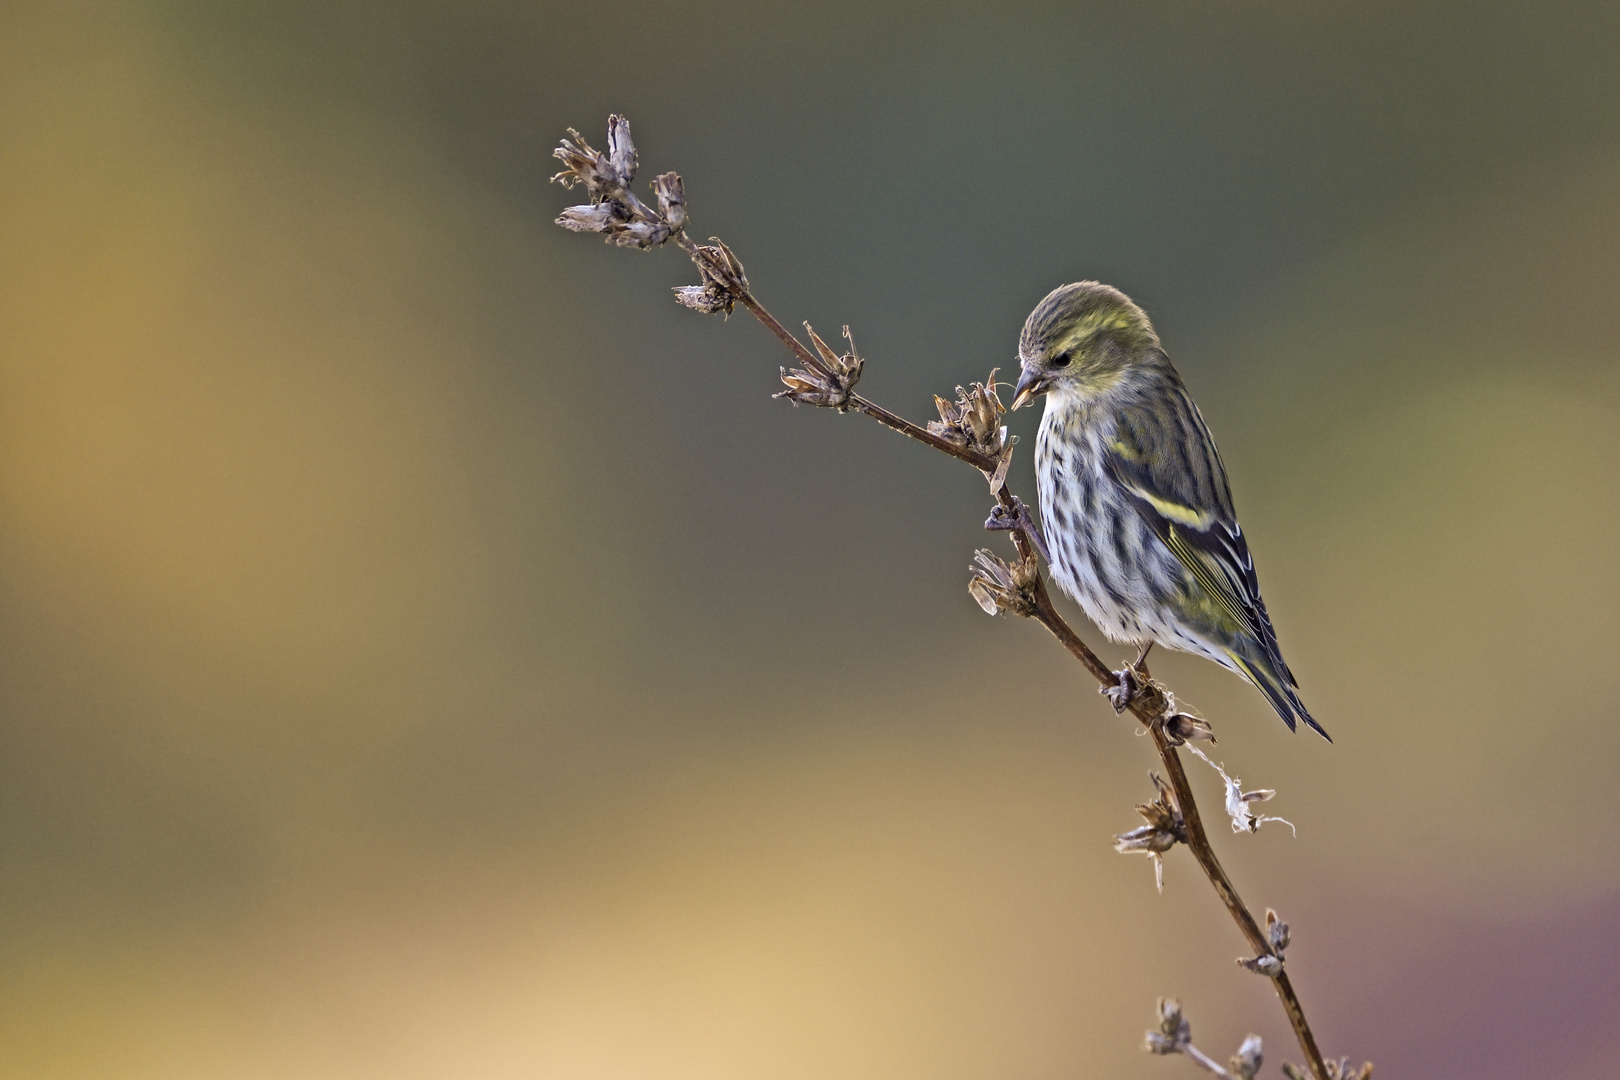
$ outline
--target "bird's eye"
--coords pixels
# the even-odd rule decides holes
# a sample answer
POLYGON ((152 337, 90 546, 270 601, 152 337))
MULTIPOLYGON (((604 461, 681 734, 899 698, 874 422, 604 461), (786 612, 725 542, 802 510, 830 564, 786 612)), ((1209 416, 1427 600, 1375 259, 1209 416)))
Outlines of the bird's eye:
POLYGON ((1051 359, 1048 365, 1054 368, 1062 368, 1068 366, 1072 358, 1071 352, 1064 352, 1051 359))

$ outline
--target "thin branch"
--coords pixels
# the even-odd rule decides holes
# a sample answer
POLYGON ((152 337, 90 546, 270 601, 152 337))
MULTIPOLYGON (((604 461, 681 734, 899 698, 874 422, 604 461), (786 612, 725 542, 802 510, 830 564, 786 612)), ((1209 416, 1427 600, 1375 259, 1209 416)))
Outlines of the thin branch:
MULTIPOLYGON (((741 306, 782 342, 804 370, 784 377, 792 389, 799 374, 814 391, 786 394, 796 400, 859 412, 898 432, 975 467, 991 481, 993 497, 1011 521, 1023 522, 1009 529, 1024 570, 1011 587, 1022 591, 1021 613, 1035 617, 1107 691, 1122 681, 1078 636, 1054 606, 1037 562, 1038 534, 1007 485, 1003 458, 960 443, 894 414, 850 390, 860 371, 860 360, 851 353, 852 365, 830 364, 786 329, 756 298, 735 255, 718 239, 710 246, 697 244, 685 234, 686 208, 680 176, 666 172, 653 183, 660 209, 654 211, 627 190, 637 164, 626 121, 612 116, 609 126, 609 153, 597 153, 574 131, 577 144, 565 141, 555 154, 566 166, 558 180, 585 184, 593 202, 566 210, 557 223, 573 230, 603 232, 612 244, 649 248, 672 240, 686 252, 700 273, 702 284, 676 290, 679 302, 706 314, 741 306)), ((1255 955, 1243 964, 1271 979, 1315 1080, 1336 1080, 1323 1059, 1280 955, 1243 901, 1214 852, 1176 747, 1183 740, 1166 728, 1176 718, 1166 690, 1146 676, 1145 666, 1138 672, 1142 685, 1127 684, 1123 702, 1151 736, 1164 768, 1179 825, 1175 839, 1186 843, 1255 955)), ((1194 1059, 1218 1075, 1230 1075, 1218 1064, 1195 1052, 1194 1059)), ((818 350, 826 346, 811 333, 818 350)))
POLYGON ((1233 1080, 1232 1075, 1227 1069, 1189 1043, 1181 1052, 1207 1071, 1226 1080, 1233 1080))

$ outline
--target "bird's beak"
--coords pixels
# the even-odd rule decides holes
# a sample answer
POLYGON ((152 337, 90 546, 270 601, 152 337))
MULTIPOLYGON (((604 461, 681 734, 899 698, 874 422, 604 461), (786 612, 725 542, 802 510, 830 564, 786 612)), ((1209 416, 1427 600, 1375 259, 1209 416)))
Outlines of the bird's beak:
POLYGON ((1050 380, 1036 373, 1033 369, 1026 367, 1021 369, 1021 374, 1016 387, 1016 392, 1012 407, 1015 411, 1030 402, 1036 397, 1047 392, 1050 388, 1050 380))

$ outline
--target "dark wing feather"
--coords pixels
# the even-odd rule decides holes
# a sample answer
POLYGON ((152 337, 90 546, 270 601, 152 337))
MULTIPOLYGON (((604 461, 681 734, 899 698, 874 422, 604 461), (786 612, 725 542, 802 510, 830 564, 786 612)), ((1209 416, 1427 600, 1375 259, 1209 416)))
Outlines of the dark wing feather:
POLYGON ((1173 389, 1163 415, 1145 405, 1123 411, 1104 454, 1105 467, 1141 517, 1230 620, 1234 628, 1260 645, 1291 684, 1294 680, 1281 659, 1276 637, 1260 594, 1252 556, 1235 517, 1224 466, 1192 399, 1178 386, 1173 389))

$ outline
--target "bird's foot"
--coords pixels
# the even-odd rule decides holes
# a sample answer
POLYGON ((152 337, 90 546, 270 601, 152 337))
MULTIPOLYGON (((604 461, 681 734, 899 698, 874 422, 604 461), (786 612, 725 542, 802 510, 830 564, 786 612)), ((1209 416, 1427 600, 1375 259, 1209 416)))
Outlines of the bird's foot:
POLYGON ((1030 540, 1044 562, 1050 565, 1052 561, 1033 513, 1021 500, 1013 496, 1013 507, 1011 511, 999 503, 994 508, 983 526, 987 531, 1022 531, 1030 540))
POLYGON ((1158 695, 1158 700, 1145 703, 1161 712, 1165 700, 1152 676, 1147 673, 1147 655, 1153 651, 1153 641, 1150 637, 1137 652, 1135 659, 1114 672, 1120 683, 1114 687, 1103 687, 1102 692, 1114 706, 1116 712, 1124 712, 1140 699, 1158 695))
POLYGON ((1140 677, 1132 667, 1127 666, 1113 673, 1118 681, 1116 685, 1103 687, 1099 691, 1109 699, 1116 713, 1123 713, 1130 705, 1140 690, 1140 677))
POLYGON ((1142 644, 1135 659, 1123 668, 1113 673, 1118 681, 1116 686, 1100 688, 1100 692, 1109 698, 1117 714, 1123 712, 1145 691, 1153 686, 1145 661, 1154 644, 1151 639, 1142 644))

